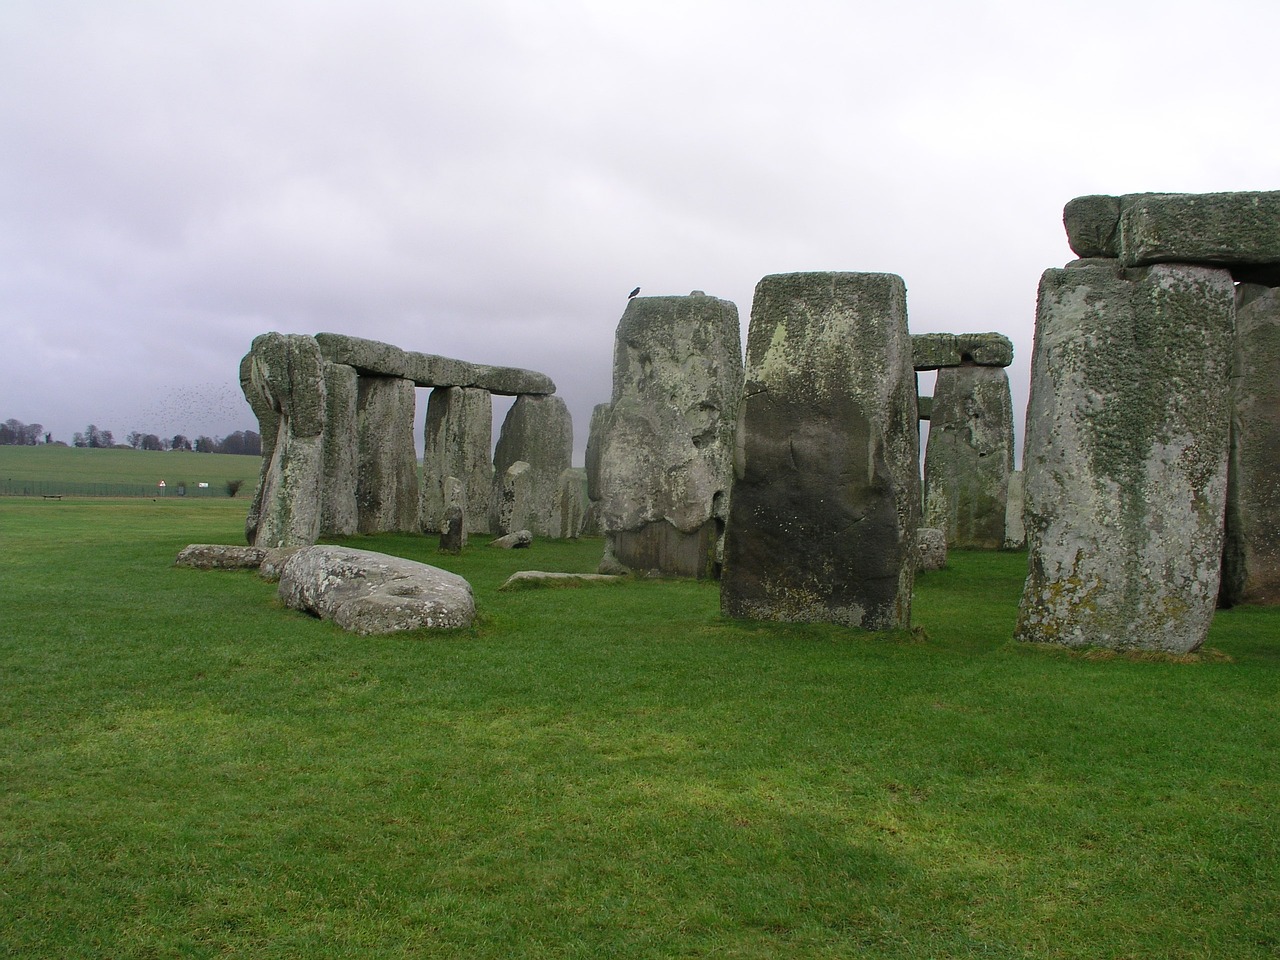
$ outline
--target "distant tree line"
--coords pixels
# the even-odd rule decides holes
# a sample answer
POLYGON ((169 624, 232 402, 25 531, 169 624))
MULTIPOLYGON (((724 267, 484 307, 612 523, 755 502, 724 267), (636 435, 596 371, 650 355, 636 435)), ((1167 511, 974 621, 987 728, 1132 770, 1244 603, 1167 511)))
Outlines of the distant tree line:
POLYGON ((38 423, 26 424, 11 418, 0 424, 0 445, 35 445, 41 442, 42 434, 45 443, 50 442, 50 435, 44 433, 43 425, 38 423))
MULTIPOLYGON (((173 450, 261 456, 261 436, 255 431, 236 431, 223 438, 200 435, 193 441, 180 433, 170 438, 162 438, 154 434, 131 431, 126 438, 126 444, 117 445, 112 430, 104 430, 91 423, 81 432, 73 433, 72 445, 81 448, 109 448, 121 446, 142 450, 157 451, 173 450)), ((54 442, 40 423, 26 424, 13 418, 0 423, 0 445, 32 445, 54 442)))

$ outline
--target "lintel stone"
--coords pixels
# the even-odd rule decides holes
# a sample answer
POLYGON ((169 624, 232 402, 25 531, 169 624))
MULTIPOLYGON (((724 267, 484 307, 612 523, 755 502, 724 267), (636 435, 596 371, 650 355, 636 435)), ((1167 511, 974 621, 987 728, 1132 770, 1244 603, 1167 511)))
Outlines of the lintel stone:
POLYGON ((911 335, 914 370, 923 371, 966 365, 1005 367, 1011 365, 1013 358, 1013 347, 1010 339, 998 332, 961 334, 933 333, 911 335))

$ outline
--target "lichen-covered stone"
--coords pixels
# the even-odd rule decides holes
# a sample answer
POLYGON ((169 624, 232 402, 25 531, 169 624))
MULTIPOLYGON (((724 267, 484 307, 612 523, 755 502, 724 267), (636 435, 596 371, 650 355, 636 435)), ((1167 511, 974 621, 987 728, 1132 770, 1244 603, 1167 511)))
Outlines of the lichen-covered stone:
POLYGON ((756 287, 747 346, 746 380, 738 427, 733 495, 725 546, 720 608, 731 617, 786 621, 829 621, 872 630, 909 627, 915 562, 914 539, 920 516, 918 428, 911 338, 907 330, 905 284, 891 274, 807 273, 767 276, 756 287))
POLYGON ((556 536, 561 539, 575 539, 582 535, 586 520, 588 507, 586 470, 582 468, 569 468, 562 472, 559 483, 559 494, 560 504, 559 515, 560 527, 556 536))
POLYGON ((527 548, 533 543, 533 535, 528 529, 511 532, 491 541, 489 546, 501 549, 522 549, 527 548))
POLYGON ((945 568, 947 564, 947 538, 944 530, 937 528, 921 527, 916 530, 916 545, 917 551, 916 570, 921 571, 939 570, 945 568))
POLYGON ((495 485, 496 501, 504 495, 505 473, 513 464, 522 461, 528 464, 527 478, 528 492, 523 508, 509 515, 503 513, 500 502, 496 503, 490 532, 504 533, 527 526, 537 536, 556 537, 560 529, 560 476, 571 464, 573 441, 572 420, 565 401, 556 396, 523 395, 518 397, 505 418, 494 453, 495 485))
POLYGON ((1000 367, 963 366, 939 369, 933 397, 932 416, 924 467, 924 521, 927 527, 943 529, 951 548, 999 549, 1004 545, 1008 482, 1013 466, 1013 415, 1008 376, 1000 367))
POLYGON ((321 533, 330 536, 344 536, 356 533, 359 528, 357 501, 359 443, 358 438, 358 375, 353 367, 326 361, 324 367, 326 390, 326 421, 324 437, 323 480, 321 491, 321 533))
POLYGON ((253 546, 212 544, 191 544, 180 551, 174 565, 206 570, 219 569, 255 569, 259 567, 267 553, 265 549, 253 546))
POLYGON ((1269 284, 1280 284, 1280 191, 1195 194, 1142 193, 1112 197, 1096 196, 1077 198, 1068 203, 1063 215, 1072 249, 1081 257, 1113 256, 1129 267, 1163 263, 1181 263, 1216 266, 1231 270, 1236 279, 1269 284))
POLYGON ((735 304, 698 293, 690 296, 638 297, 628 302, 615 335, 612 403, 593 416, 595 447, 589 453, 588 468, 597 478, 593 486, 600 504, 600 522, 611 552, 623 565, 659 571, 667 575, 709 577, 717 574, 716 546, 727 515, 732 478, 733 439, 742 382, 740 326, 735 304))
POLYGON ((1280 289, 1243 284, 1237 288, 1236 344, 1232 396, 1232 429, 1221 599, 1225 606, 1240 603, 1280 605, 1280 289))
POLYGON ((600 485, 600 459, 605 430, 608 426, 610 410, 610 404, 597 404, 593 407, 585 453, 585 468, 587 476, 587 494, 590 501, 594 503, 600 501, 602 497, 600 485))
POLYGON ((315 546, 299 550, 285 563, 278 590, 282 604, 333 621, 342 629, 364 635, 423 629, 455 629, 472 625, 475 611, 471 587, 464 578, 426 564, 365 550, 333 546, 315 546))
POLYGON ((335 333, 319 333, 315 338, 325 358, 332 362, 353 366, 363 374, 407 379, 422 387, 462 387, 482 389, 498 395, 549 395, 555 392, 555 384, 549 377, 534 371, 472 363, 440 356, 409 351, 382 342, 335 333))
POLYGON ((1227 271, 1171 264, 1127 271, 1114 262, 1091 261, 1071 269, 1045 271, 1040 284, 1024 464, 1025 512, 1029 568, 1015 634, 1025 641, 1188 652, 1203 643, 1217 600, 1225 502, 1234 288, 1227 271))
POLYGON ((496 484, 493 502, 492 530, 512 532, 527 527, 535 512, 532 501, 531 468, 526 461, 517 460, 502 472, 500 483, 496 484))
POLYGON ((1024 493, 1024 475, 1022 470, 1014 470, 1009 476, 1005 520, 1005 537, 1003 545, 1004 549, 1022 549, 1026 544, 1026 535, 1023 517, 1025 500, 1024 493))
POLYGON ((997 332, 960 334, 938 333, 917 334, 911 337, 914 369, 923 371, 974 364, 982 366, 1007 367, 1013 362, 1013 347, 1010 339, 997 332))
POLYGON ((364 534, 382 532, 420 532, 419 508, 418 466, 413 434, 414 406, 414 383, 407 379, 361 375, 358 381, 357 419, 358 445, 357 503, 359 532, 364 534))
POLYGON ((519 571, 511 575, 499 588, 500 593, 523 590, 604 585, 615 585, 624 581, 624 577, 613 575, 535 571, 519 571))
POLYGON ((260 426, 268 430, 273 420, 276 426, 274 438, 263 446, 271 451, 269 459, 264 458, 264 467, 245 528, 250 545, 266 548, 314 544, 319 534, 326 396, 323 362, 315 341, 309 337, 271 332, 253 339, 241 386, 254 409, 269 411, 259 415, 260 426))
POLYGON ((491 455, 492 439, 492 399, 489 392, 475 388, 437 387, 429 396, 425 422, 422 488, 422 523, 425 530, 437 530, 449 507, 448 478, 457 478, 462 484, 466 528, 468 533, 486 533, 490 530, 489 504, 494 483, 494 469, 491 455))

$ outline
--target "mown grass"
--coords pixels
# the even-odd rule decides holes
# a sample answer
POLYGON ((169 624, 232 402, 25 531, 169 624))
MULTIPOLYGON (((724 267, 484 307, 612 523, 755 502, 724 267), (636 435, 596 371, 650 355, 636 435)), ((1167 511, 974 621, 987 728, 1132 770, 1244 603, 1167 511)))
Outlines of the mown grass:
POLYGON ((180 480, 193 486, 199 482, 207 482, 221 491, 228 480, 243 480, 248 493, 256 481, 261 463, 261 457, 184 451, 153 451, 79 448, 54 445, 16 446, 0 446, 0 479, 18 482, 55 480, 70 483, 122 483, 154 486, 161 480, 174 487, 180 480))
POLYGON ((228 500, 0 502, 0 944, 11 956, 181 957, 1275 957, 1280 950, 1280 619, 1273 610, 1239 609, 1219 615, 1206 654, 1180 662, 1090 655, 1016 645, 1009 639, 1025 560, 1018 554, 953 554, 951 569, 922 576, 914 614, 927 639, 866 635, 830 627, 745 624, 721 620, 714 584, 639 581, 608 589, 497 591, 515 569, 594 570, 600 542, 537 542, 529 551, 491 551, 479 542, 455 559, 419 537, 359 537, 349 543, 434 562, 469 577, 482 618, 471 631, 362 639, 278 606, 273 587, 248 574, 174 569, 172 559, 187 542, 237 542, 245 506, 228 500))

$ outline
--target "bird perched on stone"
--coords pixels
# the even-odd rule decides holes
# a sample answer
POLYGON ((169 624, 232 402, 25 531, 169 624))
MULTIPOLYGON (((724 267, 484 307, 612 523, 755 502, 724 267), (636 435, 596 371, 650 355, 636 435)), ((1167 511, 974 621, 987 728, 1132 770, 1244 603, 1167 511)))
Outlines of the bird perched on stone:
POLYGON ((633 299, 638 296, 641 288, 638 286, 632 290, 628 296, 628 300, 633 299))

